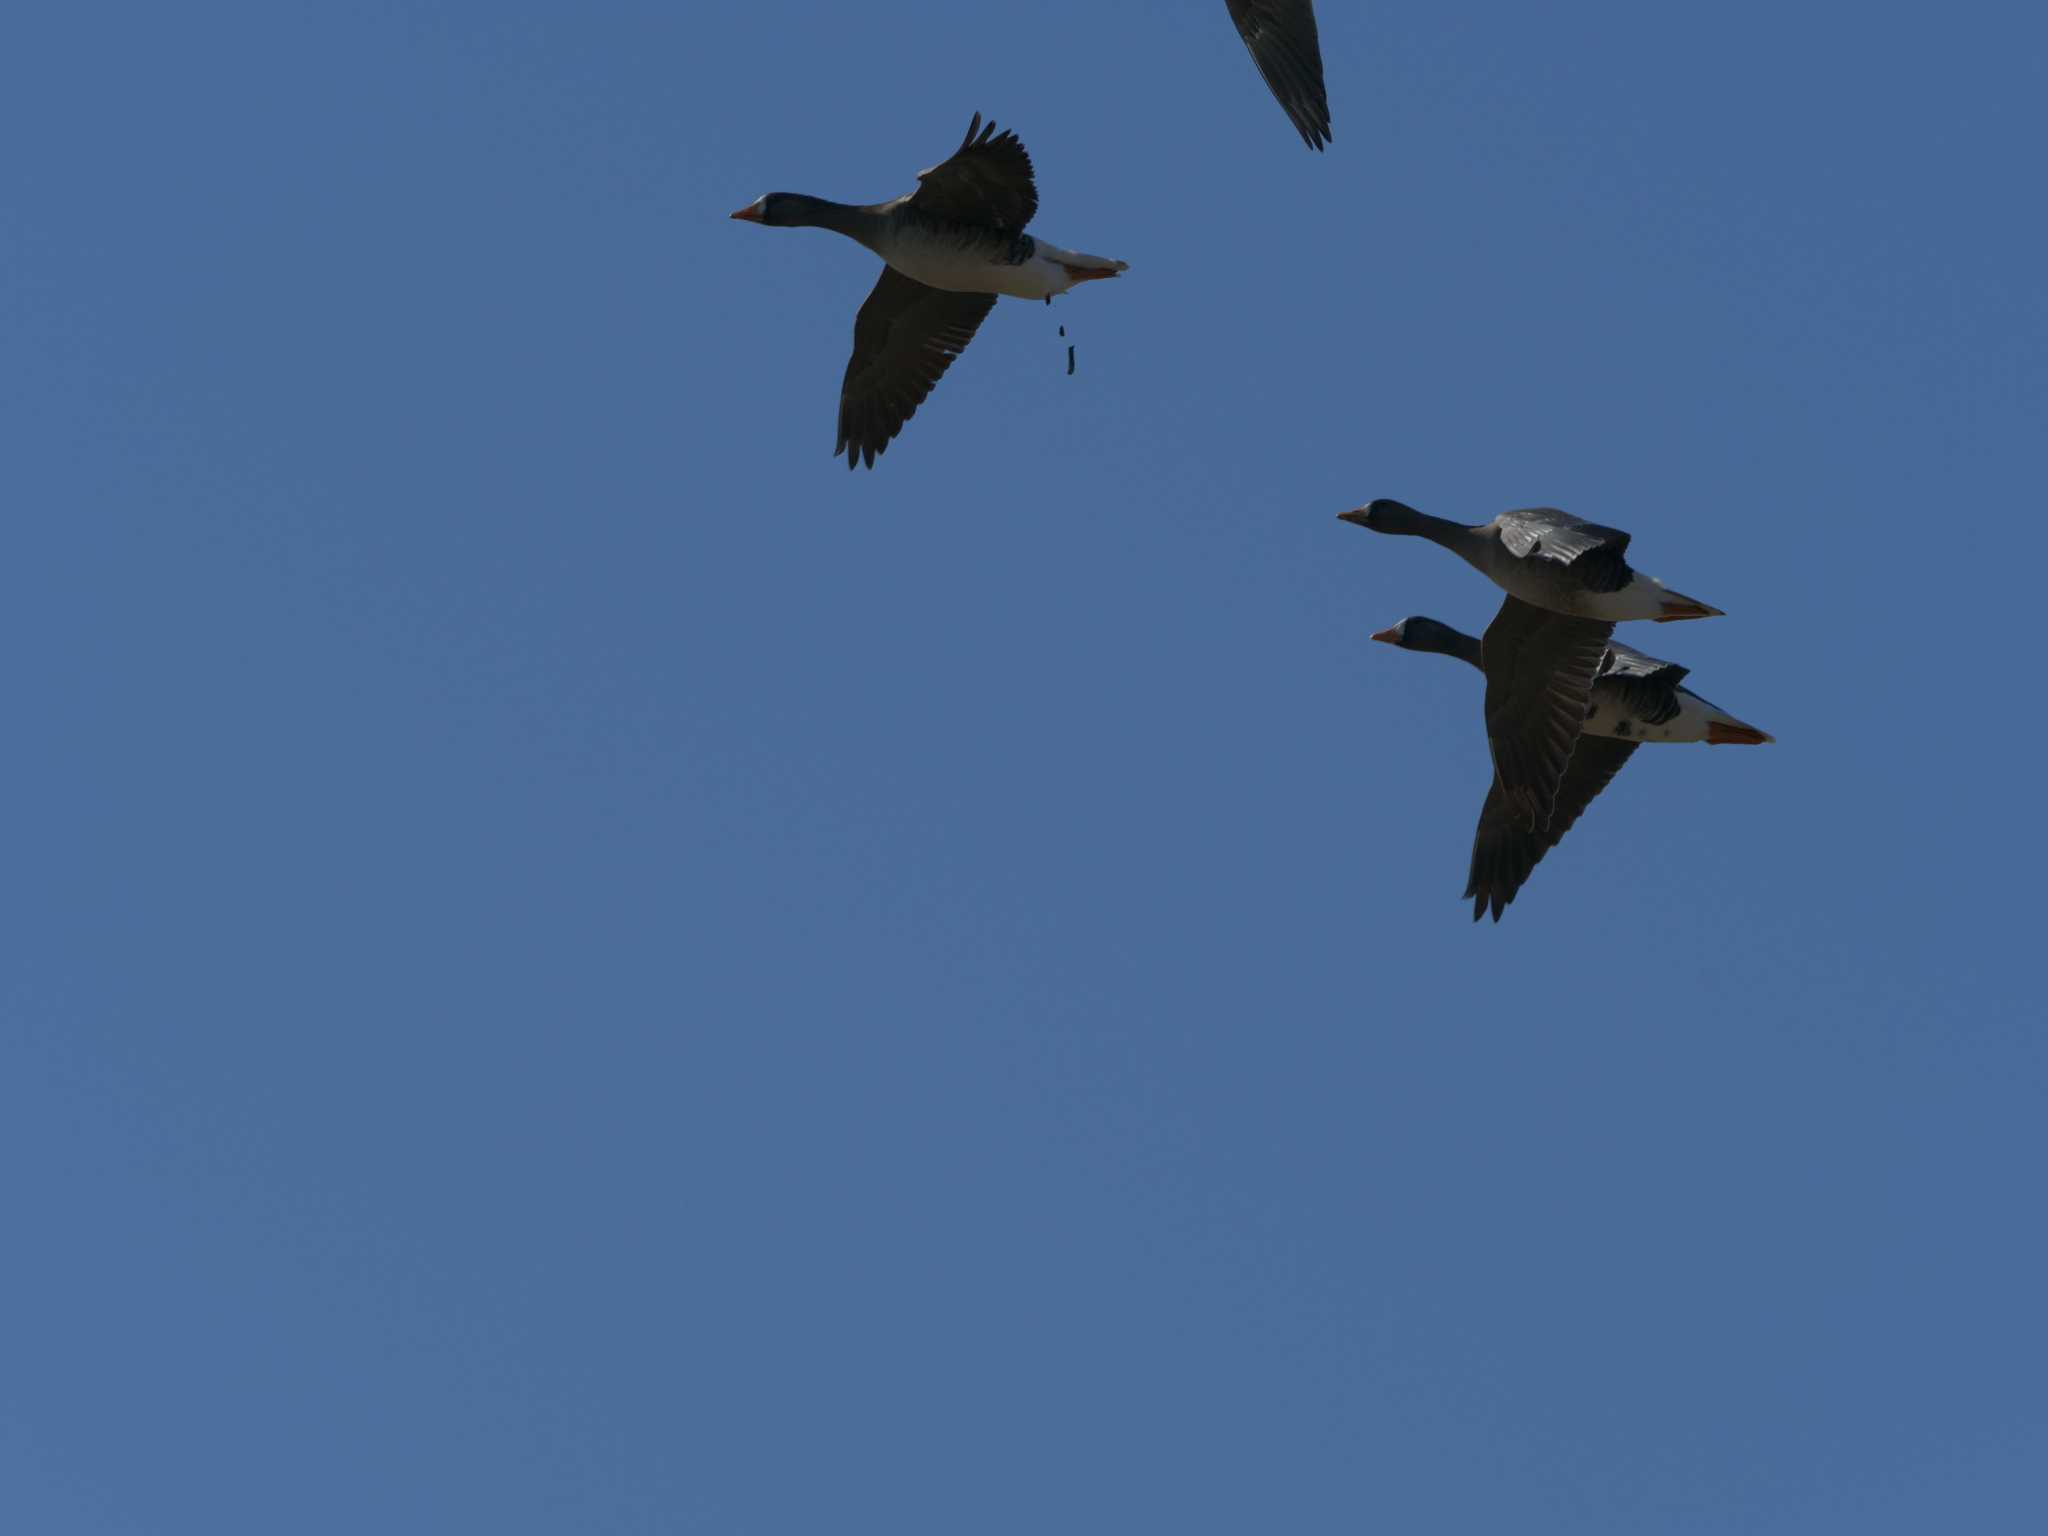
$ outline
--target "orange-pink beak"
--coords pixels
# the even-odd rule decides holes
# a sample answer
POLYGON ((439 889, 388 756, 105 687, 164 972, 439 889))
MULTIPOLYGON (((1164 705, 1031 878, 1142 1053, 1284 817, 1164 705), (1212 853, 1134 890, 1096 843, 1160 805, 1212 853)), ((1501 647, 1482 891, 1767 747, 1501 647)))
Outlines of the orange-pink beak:
POLYGON ((1401 634, 1398 626, 1372 633, 1369 638, 1375 641, 1392 644, 1400 644, 1401 634))
POLYGON ((758 203, 753 203, 731 214, 731 219, 755 222, 761 222, 761 213, 758 203))

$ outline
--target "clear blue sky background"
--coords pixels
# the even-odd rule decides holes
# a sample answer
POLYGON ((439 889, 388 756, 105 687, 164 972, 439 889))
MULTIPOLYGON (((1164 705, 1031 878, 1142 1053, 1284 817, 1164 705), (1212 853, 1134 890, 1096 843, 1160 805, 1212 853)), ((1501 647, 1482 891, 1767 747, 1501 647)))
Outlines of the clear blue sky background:
POLYGON ((1027 16, 940 0, 875 3, 16 6, 0 26, 0 422, 7 538, 0 1480, 10 1530, 69 1533, 1362 1531, 1623 1533, 2038 1532, 2048 1500, 2040 669, 2048 21, 2025 5, 1322 4, 1337 145, 1304 152, 1212 0, 1038 0, 1027 16), (1480 628, 1495 594, 1441 551, 1343 528, 1333 514, 1378 494, 1468 520, 1542 501, 1633 529, 1637 561, 1730 617, 1630 633, 1781 745, 1645 750, 1493 928, 1457 900, 1486 767, 1476 678, 1364 638, 1412 611, 1480 628), (1049 309, 1006 301, 873 475, 828 456, 851 318, 877 263, 837 238, 726 221, 765 189, 881 199, 950 151, 976 108, 1021 131, 1040 169, 1042 235, 1133 264, 1049 309))

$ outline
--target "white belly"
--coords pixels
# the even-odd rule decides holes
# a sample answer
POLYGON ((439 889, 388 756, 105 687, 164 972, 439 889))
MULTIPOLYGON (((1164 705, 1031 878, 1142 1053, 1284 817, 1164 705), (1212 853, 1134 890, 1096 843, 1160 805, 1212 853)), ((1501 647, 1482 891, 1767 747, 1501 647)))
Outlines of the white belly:
POLYGON ((1627 587, 1612 593, 1589 593, 1575 583, 1567 567, 1541 559, 1515 559, 1497 542, 1490 542, 1476 551, 1460 546, 1457 551, 1509 594, 1535 607, 1580 617, 1615 621, 1654 618, 1660 610, 1662 598, 1659 584, 1637 572, 1627 587))
POLYGON ((1660 584, 1636 572, 1628 585, 1618 592, 1604 593, 1580 593, 1577 598, 1581 605, 1577 611, 1586 617, 1618 621, 1656 619, 1661 611, 1663 602, 1660 584))
POLYGON ((1582 734, 1643 742, 1662 743, 1702 742, 1706 740, 1710 705, 1681 687, 1679 691, 1680 712, 1659 725, 1646 725, 1641 719, 1631 716, 1612 694, 1599 689, 1596 683, 1592 706, 1582 728, 1582 734))
POLYGON ((1033 296, 1014 287, 1014 278, 1021 268, 991 263, 974 252, 948 245, 907 244, 887 254, 889 266, 925 285, 948 292, 991 293, 1025 297, 1033 296))
POLYGON ((1127 264, 1063 250, 1044 241, 1037 241, 1033 255, 1020 264, 990 260, 986 251, 944 240, 917 239, 895 242, 880 253, 899 272, 931 287, 950 292, 989 293, 1025 299, 1043 299, 1069 291, 1077 282, 1068 265, 1107 271, 1122 271, 1127 264))

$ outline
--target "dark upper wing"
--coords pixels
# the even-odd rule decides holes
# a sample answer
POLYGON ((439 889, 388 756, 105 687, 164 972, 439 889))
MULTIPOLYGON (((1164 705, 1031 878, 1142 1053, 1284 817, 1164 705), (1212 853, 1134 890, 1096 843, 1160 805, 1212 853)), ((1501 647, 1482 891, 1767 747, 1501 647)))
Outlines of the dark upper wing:
POLYGON ((945 161, 919 174, 919 188, 909 196, 910 206, 944 221, 1022 233, 1037 211, 1037 196, 1030 158, 1013 131, 997 132, 993 121, 985 126, 976 112, 961 147, 945 161))
POLYGON ((1588 592, 1615 592, 1627 585, 1632 573, 1624 557, 1631 537, 1624 531, 1586 521, 1553 508, 1530 508, 1504 513, 1496 520, 1504 547, 1518 559, 1539 558, 1571 566, 1588 592))
POLYGON ((1320 151, 1332 137, 1318 33, 1311 0, 1226 0, 1230 15, 1247 46, 1262 77, 1309 147, 1320 151))
POLYGON ((1678 694, 1678 684, 1690 673, 1687 667, 1653 658, 1619 642, 1610 640, 1605 660, 1593 687, 1596 695, 1612 695, 1628 715, 1648 725, 1659 725, 1677 715, 1682 707, 1678 694))
POLYGON ((1583 735, 1559 784, 1549 825, 1541 831, 1531 831, 1510 812, 1497 782, 1488 789, 1475 836, 1466 897, 1474 900, 1474 922, 1489 909, 1496 922, 1548 850, 1554 847, 1635 751, 1638 743, 1583 735))
POLYGON ((843 382, 836 453, 845 452, 850 469, 863 459, 870 468, 970 339, 995 302, 995 295, 935 290, 886 266, 856 318, 853 349, 843 382))
POLYGON ((1537 608, 1510 595, 1482 638, 1482 660, 1486 676, 1485 719, 1497 779, 1508 811, 1534 832, 1548 825, 1557 787, 1573 754, 1586 715, 1591 685, 1605 654, 1613 622, 1572 617, 1537 608))

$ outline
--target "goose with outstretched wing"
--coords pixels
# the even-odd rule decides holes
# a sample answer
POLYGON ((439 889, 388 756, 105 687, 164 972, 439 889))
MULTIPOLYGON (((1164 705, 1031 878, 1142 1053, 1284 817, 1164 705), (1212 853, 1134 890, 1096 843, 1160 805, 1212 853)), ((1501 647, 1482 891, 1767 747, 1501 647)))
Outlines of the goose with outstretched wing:
POLYGON ((1341 520, 1381 534, 1424 537, 1467 561, 1505 591, 1534 606, 1565 615, 1617 622, 1644 619, 1660 622, 1720 616, 1723 611, 1666 588, 1661 582, 1631 568, 1625 556, 1631 537, 1627 532, 1587 521, 1550 507, 1528 508, 1505 512, 1486 524, 1470 526, 1425 514, 1400 502, 1385 497, 1338 515, 1341 520))
POLYGON ((822 227, 853 239, 884 259, 885 269, 856 317, 853 350, 843 379, 836 452, 845 454, 849 467, 874 464, 972 338, 999 296, 1049 300, 1083 282, 1114 277, 1128 268, 1125 262, 1060 248, 1025 232, 1038 204, 1031 160, 1015 134, 984 123, 977 112, 959 149, 944 162, 920 174, 918 189, 894 201, 857 206, 794 193, 769 193, 731 216, 773 227, 822 227))
POLYGON ((1573 649, 1559 634, 1531 623, 1529 606, 1510 596, 1482 641, 1428 617, 1414 616, 1370 637, 1409 651, 1449 655, 1468 663, 1486 675, 1486 725, 1498 768, 1483 803, 1474 838, 1466 897, 1474 901, 1474 921, 1490 911, 1496 923, 1545 854, 1555 846, 1636 750, 1644 743, 1765 744, 1774 739, 1681 685, 1688 671, 1608 638, 1586 695, 1587 702, 1543 820, 1531 824, 1525 798, 1512 793, 1499 769, 1499 734, 1519 723, 1536 726, 1540 747, 1553 751, 1561 692, 1568 695, 1573 684, 1544 676, 1559 654, 1573 649))

